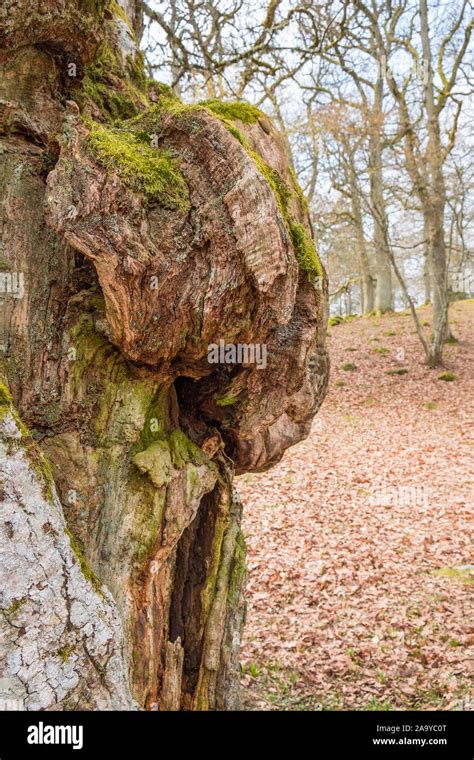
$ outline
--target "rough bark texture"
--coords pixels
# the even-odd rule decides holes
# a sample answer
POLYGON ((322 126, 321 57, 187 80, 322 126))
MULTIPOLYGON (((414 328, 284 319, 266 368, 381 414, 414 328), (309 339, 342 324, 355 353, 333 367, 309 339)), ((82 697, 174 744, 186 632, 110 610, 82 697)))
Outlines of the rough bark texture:
POLYGON ((110 592, 103 588, 86 565, 73 540, 68 536, 61 505, 41 469, 41 454, 35 449, 32 439, 23 434, 12 410, 5 404, 2 408, 0 455, 2 463, 2 560, 0 568, 0 603, 3 614, 0 623, 1 669, 0 698, 17 701, 28 709, 74 709, 77 705, 90 709, 130 709, 135 707, 130 695, 121 620, 110 592))
POLYGON ((240 528, 241 506, 232 486, 233 473, 267 468, 306 433, 326 391, 328 364, 325 350, 326 280, 312 242, 305 203, 294 180, 282 140, 269 120, 254 109, 216 104, 184 106, 164 87, 145 79, 135 45, 141 22, 136 3, 53 1, 36 6, 18 0, 1 6, 0 152, 2 245, 0 268, 14 279, 21 273, 24 293, 3 292, 1 373, 14 402, 3 389, 2 474, 6 513, 1 540, 19 576, 2 601, 7 688, 27 696, 26 707, 66 708, 231 709, 238 706, 238 649, 244 613, 245 546, 240 528), (267 364, 208 362, 208 345, 225 344, 266 344, 267 364))

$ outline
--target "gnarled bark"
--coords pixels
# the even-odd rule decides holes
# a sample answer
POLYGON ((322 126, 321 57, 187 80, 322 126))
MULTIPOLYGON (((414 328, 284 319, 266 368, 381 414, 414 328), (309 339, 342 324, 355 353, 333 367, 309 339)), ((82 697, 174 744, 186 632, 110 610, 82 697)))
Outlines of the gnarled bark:
MULTIPOLYGON (((240 527, 241 506, 232 486, 233 473, 264 469, 280 459, 285 449, 305 436, 326 391, 328 365, 325 349, 326 280, 313 246, 305 205, 292 176, 282 140, 264 114, 240 121, 237 111, 224 116, 215 104, 185 108, 165 88, 145 80, 135 46, 141 22, 134 3, 93 2, 63 3, 58 0, 24 28, 20 22, 24 3, 10 3, 8 18, 3 16, 0 103, 2 198, 2 268, 25 277, 22 298, 4 292, 2 374, 23 422, 22 445, 47 455, 54 478, 46 498, 30 492, 28 511, 36 523, 47 510, 54 512, 58 567, 68 551, 58 496, 76 549, 84 554, 82 567, 98 578, 87 622, 93 639, 100 618, 116 631, 115 675, 122 685, 113 699, 85 674, 79 686, 42 698, 45 708, 132 706, 127 679, 136 705, 150 709, 232 709, 238 705, 238 648, 244 613, 245 547, 240 527), (265 345, 268 363, 209 363, 208 347, 223 344, 265 345)), ((28 565, 35 532, 18 536, 6 527, 1 540, 28 565)), ((90 645, 76 633, 73 641, 83 658, 90 645)), ((7 647, 14 653, 20 645, 6 627, 7 647)), ((48 624, 38 634, 42 648, 49 648, 48 624)), ((47 694, 46 675, 38 674, 35 689, 47 694)), ((43 581, 51 595, 56 582, 50 572, 43 581)), ((54 642, 50 654, 57 672, 59 655, 54 642)), ((79 570, 68 554, 66 575, 79 570)), ((13 591, 4 602, 9 607, 19 601, 13 591)), ((50 602, 45 594, 40 609, 47 614, 50 602)), ((7 398, 7 415, 15 414, 7 398)))

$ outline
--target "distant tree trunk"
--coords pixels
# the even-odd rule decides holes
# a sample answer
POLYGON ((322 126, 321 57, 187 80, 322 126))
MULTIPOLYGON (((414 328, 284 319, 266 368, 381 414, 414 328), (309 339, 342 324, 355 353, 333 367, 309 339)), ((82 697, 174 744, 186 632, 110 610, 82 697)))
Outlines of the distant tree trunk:
POLYGON ((250 125, 229 125, 208 109, 184 107, 167 89, 146 79, 136 44, 142 26, 139 0, 52 1, 38 8, 25 0, 0 10, 0 88, 2 269, 10 288, 4 293, 4 349, 0 361, 0 435, 5 526, 1 539, 8 559, 1 590, 2 636, 10 656, 1 681, 31 709, 138 707, 149 709, 232 709, 239 706, 239 643, 244 614, 245 546, 240 525, 242 508, 233 488, 233 472, 259 471, 279 460, 286 448, 308 434, 312 418, 326 393, 328 365, 324 344, 327 314, 327 281, 311 239, 310 226, 278 132, 263 114, 250 125), (222 342, 265 349, 265 366, 250 361, 211 363, 209 347, 222 342), (286 187, 286 215, 265 177, 278 170, 286 187), (20 626, 38 633, 23 638, 16 636, 20 626), (15 667, 24 655, 31 666, 15 667))
POLYGON ((362 297, 361 310, 362 314, 371 312, 374 308, 374 284, 368 256, 364 230, 361 204, 360 200, 361 196, 357 181, 355 167, 349 156, 348 158, 348 167, 352 217, 355 229, 358 266, 361 279, 362 297))
POLYGON ((442 342, 449 337, 447 285, 446 250, 444 231, 446 198, 446 192, 443 171, 443 146, 441 142, 439 117, 435 102, 431 49, 428 24, 428 12, 426 0, 420 0, 420 30, 426 73, 424 92, 427 115, 428 139, 426 175, 427 179, 426 197, 423 209, 425 225, 428 230, 432 279, 433 303, 433 362, 435 366, 440 362, 442 351, 442 342))
POLYGON ((428 224, 425 218, 424 223, 424 236, 423 259, 423 277, 424 299, 424 303, 427 304, 431 303, 431 295, 432 291, 431 284, 431 268, 430 245, 430 234, 428 224))
POLYGON ((393 309, 393 297, 391 264, 387 249, 388 224, 384 197, 382 165, 382 146, 381 131, 383 114, 382 110, 383 92, 383 80, 380 76, 375 83, 372 126, 369 139, 370 171, 370 192, 374 229, 374 244, 376 267, 376 281, 375 308, 382 313, 393 309))

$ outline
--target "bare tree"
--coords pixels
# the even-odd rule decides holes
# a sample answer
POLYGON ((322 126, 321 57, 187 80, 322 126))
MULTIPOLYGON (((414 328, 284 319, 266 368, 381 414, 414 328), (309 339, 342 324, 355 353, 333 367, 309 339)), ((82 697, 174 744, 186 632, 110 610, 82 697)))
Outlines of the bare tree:
POLYGON ((448 309, 447 268, 445 234, 445 218, 446 196, 444 169, 447 158, 454 147, 463 101, 457 94, 457 86, 462 75, 462 65, 469 45, 473 24, 468 18, 469 3, 465 0, 453 13, 446 13, 445 20, 450 25, 439 43, 437 57, 434 52, 430 32, 430 19, 426 0, 419 0, 418 13, 406 24, 406 14, 410 13, 406 0, 393 4, 390 0, 378 4, 373 0, 370 6, 361 0, 355 0, 356 6, 371 23, 378 49, 385 57, 385 79, 397 106, 404 143, 406 168, 421 206, 428 236, 432 278, 434 318, 430 363, 435 367, 442 361, 442 344, 448 333, 448 309), (410 86, 414 74, 407 75, 402 82, 390 66, 390 57, 400 50, 411 56, 414 71, 424 73, 419 78, 418 97, 413 100, 410 86), (417 21, 420 45, 414 44, 414 28, 417 21), (436 64, 439 82, 435 81, 434 68, 436 64), (443 123, 443 115, 448 123, 443 123))

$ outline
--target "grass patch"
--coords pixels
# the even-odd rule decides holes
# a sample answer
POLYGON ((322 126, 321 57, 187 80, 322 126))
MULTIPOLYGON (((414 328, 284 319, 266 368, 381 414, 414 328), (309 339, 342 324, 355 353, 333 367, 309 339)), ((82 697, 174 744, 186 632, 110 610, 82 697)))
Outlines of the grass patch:
POLYGON ((383 701, 376 698, 377 697, 372 697, 367 704, 364 709, 368 711, 390 711, 394 709, 388 701, 386 700, 383 701))
POLYGON ((387 369, 386 374, 391 375, 404 375, 408 373, 408 369, 404 368, 389 370, 388 371, 387 369))
POLYGON ((474 584, 474 566, 470 565, 465 566, 451 567, 445 567, 435 570, 432 574, 439 577, 443 577, 466 584, 470 585, 474 584))
POLYGON ((439 380, 447 382, 452 382, 457 380, 459 378, 455 374, 449 371, 447 371, 442 373, 438 376, 438 380, 439 380))

